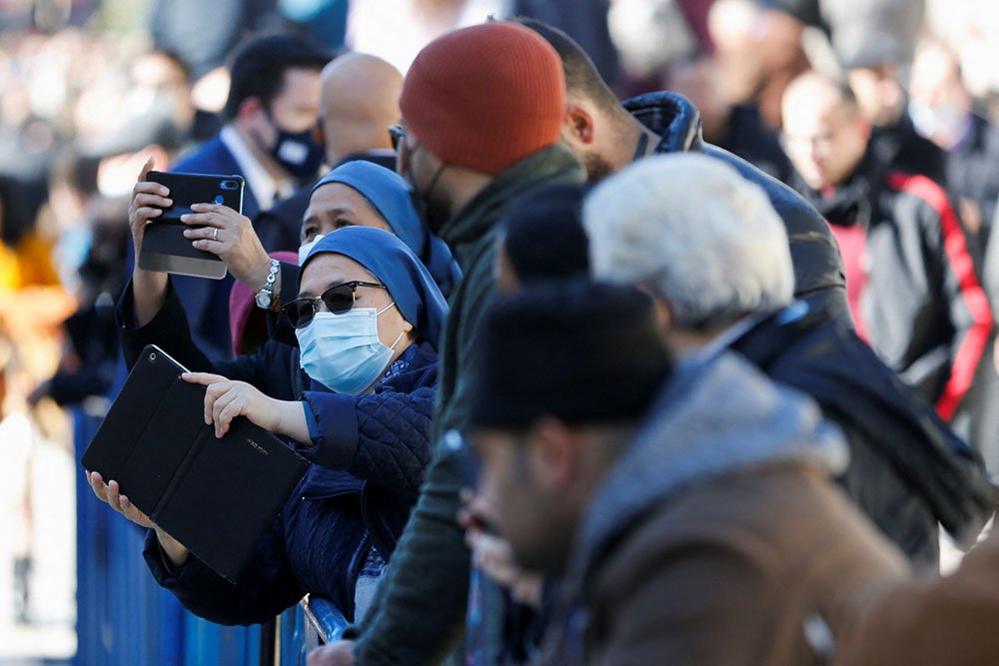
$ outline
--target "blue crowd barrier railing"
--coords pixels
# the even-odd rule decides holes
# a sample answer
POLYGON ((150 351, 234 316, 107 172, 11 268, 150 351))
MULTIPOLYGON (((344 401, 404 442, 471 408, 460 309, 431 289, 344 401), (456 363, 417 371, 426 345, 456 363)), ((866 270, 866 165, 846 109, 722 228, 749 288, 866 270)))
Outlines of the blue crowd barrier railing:
POLYGON ((323 643, 330 643, 340 639, 349 624, 341 611, 331 602, 325 599, 318 597, 307 596, 301 603, 306 618, 313 629, 317 632, 323 643))
MULTIPOLYGON (((281 614, 275 626, 229 627, 208 622, 187 612, 171 593, 159 587, 149 572, 142 555, 146 531, 130 523, 94 497, 80 467, 77 478, 77 616, 78 652, 73 662, 79 666, 305 666, 307 652, 320 643, 339 639, 348 623, 340 611, 328 601, 317 598, 307 599, 281 614)), ((100 424, 101 416, 77 407, 72 410, 75 454, 78 462, 100 424)))
MULTIPOLYGON (((130 523, 94 497, 80 467, 77 479, 77 619, 78 649, 74 663, 80 666, 218 666, 271 666, 261 661, 260 627, 226 627, 205 621, 185 611, 173 595, 159 586, 150 574, 142 556, 145 531, 130 523)), ((102 418, 78 407, 73 409, 75 455, 78 462, 98 427, 102 418)))

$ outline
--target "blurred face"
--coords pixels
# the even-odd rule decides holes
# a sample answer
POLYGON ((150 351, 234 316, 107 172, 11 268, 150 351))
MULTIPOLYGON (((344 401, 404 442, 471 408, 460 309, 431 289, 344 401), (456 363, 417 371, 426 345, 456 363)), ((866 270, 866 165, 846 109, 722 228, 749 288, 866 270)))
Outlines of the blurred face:
POLYGON ((286 131, 294 133, 312 129, 317 121, 321 88, 321 79, 319 71, 307 69, 290 69, 285 72, 283 90, 273 99, 270 109, 275 124, 286 131))
POLYGON ((449 220, 452 213, 450 201, 439 181, 446 168, 445 164, 430 152, 404 122, 400 125, 404 128, 405 135, 399 143, 397 158, 397 172, 411 184, 416 199, 422 200, 425 207, 425 219, 431 231, 435 233, 449 220))
POLYGON ((954 58, 942 48, 933 46, 920 49, 914 61, 911 74, 910 93, 912 100, 931 106, 938 106, 946 104, 963 104, 968 96, 961 79, 960 71, 954 58))
POLYGON ((859 164, 866 150, 870 130, 867 124, 860 115, 838 100, 831 97, 827 99, 817 98, 805 99, 798 95, 786 97, 783 109, 783 137, 786 151, 794 166, 810 188, 816 189, 840 184, 859 164))
MULTIPOLYGON (((381 282, 359 263, 343 255, 330 253, 316 256, 306 267, 302 274, 299 297, 318 297, 329 288, 346 282, 357 281, 370 282, 380 284, 381 282)), ((391 294, 385 289, 359 286, 354 293, 354 308, 373 308, 379 311, 388 308, 377 318, 379 340, 388 347, 396 343, 395 351, 399 354, 407 347, 407 334, 413 330, 413 326, 404 319, 397 307, 389 307, 393 302, 391 294)), ((323 303, 318 311, 327 311, 323 303)))
POLYGON ((849 71, 849 82, 864 117, 874 126, 891 126, 897 122, 904 110, 904 91, 896 79, 894 70, 888 66, 883 68, 862 68, 849 71))
POLYGON ((552 573, 563 571, 568 559, 576 526, 582 506, 572 500, 574 493, 568 492, 565 453, 553 455, 549 445, 535 433, 522 434, 499 430, 482 430, 473 436, 482 464, 478 490, 483 502, 494 509, 497 530, 510 544, 516 560, 524 568, 552 573))
POLYGON ((935 45, 930 45, 919 49, 912 68, 910 90, 910 106, 917 129, 923 134, 946 149, 952 148, 964 128, 972 108, 972 99, 963 83, 959 66, 955 58, 945 48, 935 45))
POLYGON ((266 109, 258 98, 251 98, 254 104, 251 113, 246 114, 244 120, 255 134, 262 145, 269 150, 277 145, 280 130, 291 133, 311 132, 316 125, 319 106, 321 85, 320 71, 316 70, 297 68, 292 68, 285 71, 281 90, 266 109))
POLYGON ((311 242, 318 235, 323 235, 350 226, 362 226, 379 228, 391 232, 389 225, 370 204, 367 199, 354 189, 342 183, 332 183, 318 188, 311 196, 309 206, 304 215, 301 236, 302 243, 311 242))
POLYGON ((424 189, 419 186, 427 184, 439 165, 432 163, 433 156, 426 151, 411 129, 402 120, 399 125, 404 133, 397 147, 396 169, 398 174, 404 178, 412 185, 414 190, 418 195, 425 194, 424 189))
POLYGON ((703 57, 695 61, 677 64, 670 71, 670 89, 686 97, 700 111, 705 140, 715 142, 725 139, 726 126, 730 109, 722 97, 722 89, 718 84, 717 65, 709 58, 703 57))

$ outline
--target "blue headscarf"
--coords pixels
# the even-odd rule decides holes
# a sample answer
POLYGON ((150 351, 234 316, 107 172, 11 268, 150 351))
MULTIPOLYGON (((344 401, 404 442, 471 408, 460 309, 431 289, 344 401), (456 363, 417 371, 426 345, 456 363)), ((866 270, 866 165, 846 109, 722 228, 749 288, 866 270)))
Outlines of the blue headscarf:
POLYGON ((437 349, 448 306, 441 292, 425 266, 399 238, 384 230, 368 227, 353 226, 345 228, 322 237, 312 248, 302 264, 302 274, 309 262, 318 254, 335 253, 349 257, 363 266, 385 286, 405 320, 414 326, 418 338, 427 342, 437 349))
POLYGON ((382 166, 363 160, 352 160, 337 167, 321 178, 313 188, 312 192, 326 184, 341 183, 350 187, 362 195, 395 233, 425 265, 446 297, 461 278, 461 271, 450 250, 443 240, 431 234, 420 218, 414 206, 409 185, 401 176, 382 166))

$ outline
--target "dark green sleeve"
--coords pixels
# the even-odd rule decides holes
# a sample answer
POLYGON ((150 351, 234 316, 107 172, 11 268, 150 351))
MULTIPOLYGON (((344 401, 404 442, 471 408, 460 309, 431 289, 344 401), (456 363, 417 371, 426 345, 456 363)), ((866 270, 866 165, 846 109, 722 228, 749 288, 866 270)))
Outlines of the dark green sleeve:
POLYGON ((478 325, 492 296, 492 251, 486 251, 466 275, 462 302, 452 307, 452 315, 460 317, 452 340, 445 342, 454 356, 456 370, 454 388, 438 407, 434 427, 436 450, 419 498, 391 561, 375 602, 360 626, 354 628, 355 652, 359 664, 404 664, 408 666, 441 662, 454 647, 464 632, 470 569, 470 554, 464 542, 464 531, 457 523, 461 490, 465 485, 457 459, 444 443, 443 434, 451 430, 464 431, 468 423, 471 393, 471 378, 467 370, 476 364, 478 325))
POLYGON ((376 602, 357 629, 355 652, 359 664, 387 664, 414 665, 440 662, 461 637, 464 627, 470 565, 469 553, 464 543, 464 532, 455 520, 460 504, 461 478, 453 457, 444 452, 440 452, 428 471, 420 497, 381 584, 376 602))

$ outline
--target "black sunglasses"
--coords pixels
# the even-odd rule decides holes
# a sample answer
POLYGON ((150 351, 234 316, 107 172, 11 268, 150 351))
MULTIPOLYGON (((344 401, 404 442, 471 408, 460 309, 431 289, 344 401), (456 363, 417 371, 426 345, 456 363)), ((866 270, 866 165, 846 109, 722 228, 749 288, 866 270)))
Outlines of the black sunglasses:
POLYGON ((387 128, 393 150, 398 154, 400 146, 404 140, 406 135, 405 127, 394 123, 387 128))
POLYGON ((365 287, 387 289, 383 284, 360 281, 352 281, 331 286, 318 297, 300 297, 282 306, 281 310, 295 328, 304 328, 310 324, 319 310, 319 303, 323 303, 328 311, 334 314, 343 314, 351 310, 356 300, 355 293, 358 287, 365 287))

